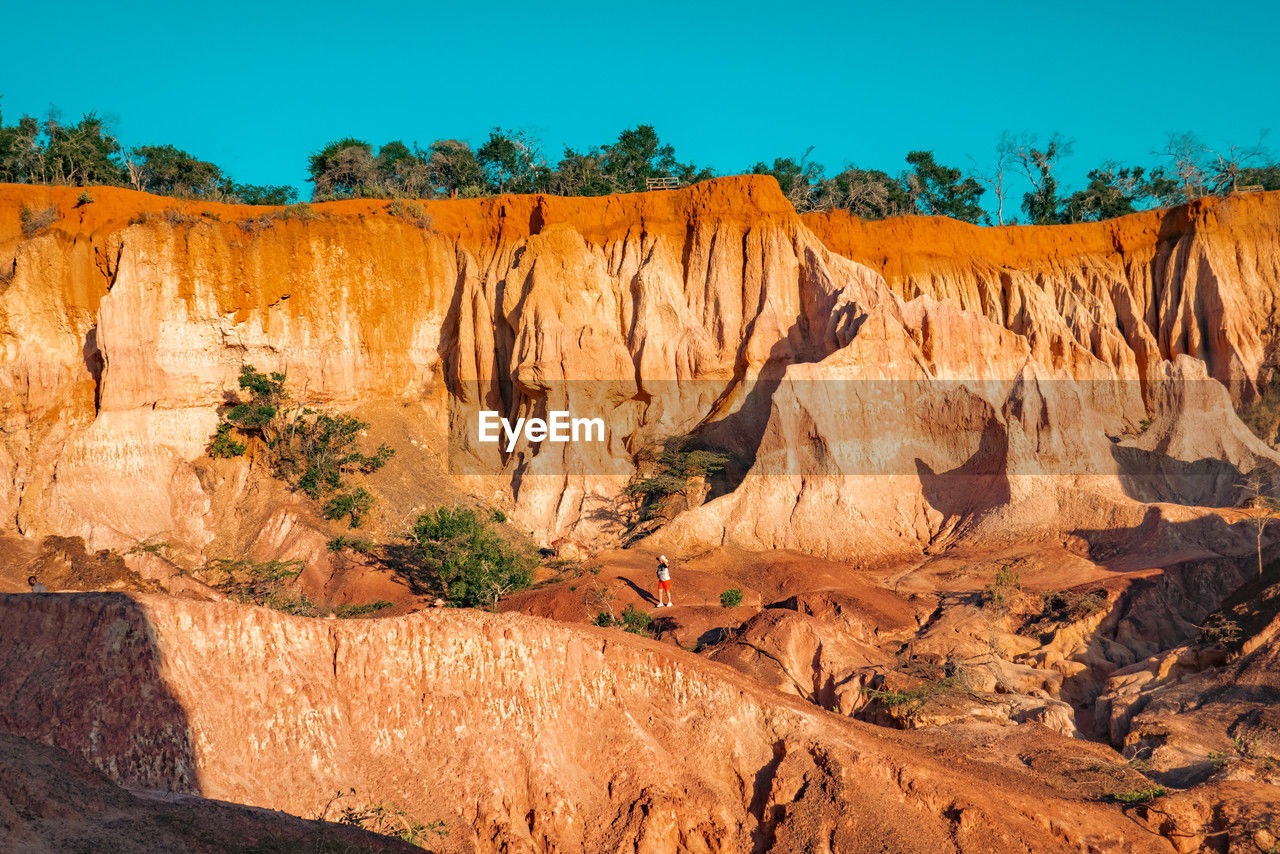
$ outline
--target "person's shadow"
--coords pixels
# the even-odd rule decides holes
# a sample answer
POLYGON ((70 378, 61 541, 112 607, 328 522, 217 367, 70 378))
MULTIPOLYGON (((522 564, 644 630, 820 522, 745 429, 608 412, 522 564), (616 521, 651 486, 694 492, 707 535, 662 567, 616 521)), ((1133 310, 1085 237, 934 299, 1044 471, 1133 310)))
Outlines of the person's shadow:
POLYGON ((617 579, 623 582, 642 598, 647 604, 656 605, 658 601, 656 597, 648 591, 642 588, 629 579, 618 575, 617 579))

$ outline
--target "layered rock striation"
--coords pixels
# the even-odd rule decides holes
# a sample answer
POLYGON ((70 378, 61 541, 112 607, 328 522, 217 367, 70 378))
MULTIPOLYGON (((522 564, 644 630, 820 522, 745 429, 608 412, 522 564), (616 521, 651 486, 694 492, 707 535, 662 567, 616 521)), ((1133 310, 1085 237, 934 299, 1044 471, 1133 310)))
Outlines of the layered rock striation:
POLYGON ((263 523, 223 512, 256 494, 253 480, 197 465, 241 364, 287 371, 299 397, 339 407, 400 406, 400 428, 449 440, 440 465, 459 488, 506 506, 540 541, 617 537, 620 493, 645 446, 692 431, 738 458, 745 469, 661 536, 673 549, 729 544, 891 561, 976 536, 1052 536, 1140 521, 1152 500, 1197 506, 1234 501, 1228 483, 1272 454, 1236 418, 1231 405, 1253 395, 1270 336, 1279 207, 1271 196, 1249 196, 1062 230, 976 229, 928 218, 862 224, 836 215, 797 217, 770 178, 709 181, 686 190, 594 199, 519 197, 425 203, 417 214, 384 202, 350 201, 280 211, 189 203, 104 188, 82 206, 68 188, 0 187, 0 420, 0 514, 22 533, 82 535, 91 547, 122 546, 159 535, 198 554, 244 544, 263 523), (600 443, 482 443, 474 426, 481 409, 514 419, 562 410, 606 420, 606 438, 600 443), (20 206, 54 206, 60 219, 44 232, 22 234, 20 206), (1195 400, 1195 434, 1181 423, 1187 400, 1195 400), (1201 459, 1223 460, 1220 469, 1195 468, 1201 459))
MULTIPOLYGON (((397 619, 340 621, 288 617, 265 609, 144 594, 0 595, 0 730, 79 753, 115 782, 316 816, 339 790, 401 810, 421 823, 444 822, 443 850, 830 851, 1168 850, 1164 839, 1136 829, 1118 808, 1098 802, 1067 779, 1030 771, 1003 740, 1022 736, 1002 729, 919 738, 835 716, 757 685, 737 672, 678 649, 611 630, 575 627, 526 616, 439 609, 397 619)), ((1096 765, 1102 755, 1045 731, 1035 739, 1096 765)))

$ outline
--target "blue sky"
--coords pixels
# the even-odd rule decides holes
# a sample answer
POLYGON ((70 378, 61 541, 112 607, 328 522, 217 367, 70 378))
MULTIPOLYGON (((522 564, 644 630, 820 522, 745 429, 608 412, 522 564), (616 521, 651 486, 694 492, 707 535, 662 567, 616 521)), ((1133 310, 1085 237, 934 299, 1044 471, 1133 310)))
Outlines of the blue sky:
MULTIPOLYGON (((897 173, 910 149, 933 149, 941 161, 962 166, 989 159, 1001 131, 1061 132, 1075 139, 1075 155, 1063 165, 1069 184, 1108 157, 1146 163, 1169 131, 1195 130, 1210 144, 1251 144, 1280 118, 1280 72, 1270 54, 1280 35, 1280 6, 1260 0, 1149 4, 1083 1, 1051 4, 686 2, 611 3, 337 2, 69 2, 12 4, 3 13, 9 36, 0 55, 0 108, 8 121, 56 106, 70 119, 89 109, 108 115, 125 145, 171 143, 217 163, 241 181, 294 184, 304 189, 306 155, 343 135, 423 143, 448 136, 481 143, 492 125, 535 130, 549 155, 612 140, 622 128, 651 123, 682 157, 733 174, 757 160, 802 153, 808 146, 831 173, 849 162, 897 173)), ((1280 126, 1267 144, 1280 153, 1280 126)))

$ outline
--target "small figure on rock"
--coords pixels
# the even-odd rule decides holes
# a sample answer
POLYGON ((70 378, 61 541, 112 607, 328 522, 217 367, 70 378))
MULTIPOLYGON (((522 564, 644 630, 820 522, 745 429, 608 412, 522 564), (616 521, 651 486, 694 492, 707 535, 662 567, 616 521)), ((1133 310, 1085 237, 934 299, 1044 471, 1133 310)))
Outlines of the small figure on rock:
POLYGON ((28 578, 28 583, 31 589, 30 593, 47 593, 48 591, 46 586, 39 581, 37 577, 33 575, 28 578))
POLYGON ((658 586, 658 602, 657 607, 669 607, 672 605, 671 598, 671 576, 668 561, 665 555, 659 557, 657 570, 658 586), (664 591, 666 595, 666 602, 662 602, 664 591))

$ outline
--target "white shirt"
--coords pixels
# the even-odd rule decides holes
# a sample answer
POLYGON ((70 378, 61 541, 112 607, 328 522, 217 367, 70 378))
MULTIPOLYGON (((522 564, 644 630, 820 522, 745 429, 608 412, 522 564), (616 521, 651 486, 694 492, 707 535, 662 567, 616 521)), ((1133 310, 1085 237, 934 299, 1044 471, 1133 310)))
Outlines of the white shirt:
POLYGON ((670 573, 668 565, 660 565, 657 571, 657 575, 659 579, 665 581, 670 580, 670 573))
POLYGON ((37 581, 33 586, 32 584, 31 593, 47 593, 48 591, 46 587, 43 583, 37 581))

